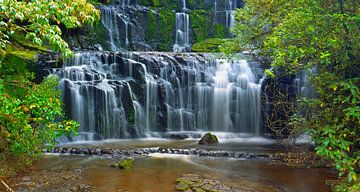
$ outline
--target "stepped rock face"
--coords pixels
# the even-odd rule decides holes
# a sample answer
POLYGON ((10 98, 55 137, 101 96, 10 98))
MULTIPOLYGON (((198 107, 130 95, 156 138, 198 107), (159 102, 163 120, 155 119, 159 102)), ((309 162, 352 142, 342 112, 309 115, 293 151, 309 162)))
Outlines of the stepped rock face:
MULTIPOLYGON (((65 62, 62 67, 58 65, 53 68, 47 68, 48 74, 53 74, 61 77, 60 86, 63 92, 66 113, 72 118, 80 122, 81 126, 80 132, 92 133, 85 138, 124 138, 143 137, 155 132, 178 131, 188 131, 209 130, 227 132, 244 132, 258 134, 263 132, 261 127, 260 84, 261 73, 255 63, 249 63, 245 60, 237 59, 233 60, 217 59, 215 55, 209 54, 180 53, 140 52, 113 52, 87 51, 76 53, 74 58, 65 62)), ((53 66, 48 64, 42 62, 42 66, 53 66)))

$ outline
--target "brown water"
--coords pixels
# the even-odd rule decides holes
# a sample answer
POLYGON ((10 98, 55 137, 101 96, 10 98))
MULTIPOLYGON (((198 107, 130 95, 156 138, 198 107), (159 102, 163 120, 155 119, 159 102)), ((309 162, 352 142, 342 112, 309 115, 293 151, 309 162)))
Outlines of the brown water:
MULTIPOLYGON (((39 164, 39 168, 44 170, 49 169, 60 168, 74 169, 82 167, 84 171, 83 178, 78 182, 87 183, 95 187, 96 191, 120 191, 124 189, 128 191, 174 191, 175 184, 175 180, 183 174, 192 173, 203 175, 215 175, 220 178, 222 182, 238 185, 247 185, 251 187, 257 187, 252 182, 274 186, 282 191, 297 192, 310 192, 331 191, 325 184, 325 180, 332 179, 336 176, 332 170, 323 168, 294 168, 276 164, 269 162, 232 159, 214 158, 207 158, 194 156, 174 155, 153 154, 149 157, 136 159, 132 169, 128 170, 121 170, 117 168, 113 168, 109 166, 113 161, 113 159, 94 156, 68 156, 70 155, 58 156, 50 155, 39 164)), ((100 144, 104 147, 117 147, 126 146, 127 148, 140 147, 162 146, 175 147, 194 146, 193 141, 177 141, 173 142, 165 141, 143 141, 139 142, 130 141, 126 142, 120 142, 127 144, 100 144)), ((262 149, 267 151, 266 147, 254 145, 255 150, 262 149)), ((229 148, 235 148, 233 143, 229 148)), ((273 151, 274 147, 267 147, 273 151)))

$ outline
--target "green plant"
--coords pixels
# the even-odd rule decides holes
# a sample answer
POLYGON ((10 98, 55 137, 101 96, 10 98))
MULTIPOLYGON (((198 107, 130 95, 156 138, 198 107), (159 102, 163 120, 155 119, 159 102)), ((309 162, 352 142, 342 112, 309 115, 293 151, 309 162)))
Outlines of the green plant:
POLYGON ((17 161, 30 163, 41 155, 44 147, 50 147, 54 145, 56 139, 64 135, 76 134, 76 131, 79 126, 77 122, 69 120, 64 120, 64 115, 62 112, 62 104, 59 91, 57 88, 59 80, 54 77, 50 77, 40 84, 33 83, 33 74, 30 72, 37 54, 41 51, 47 50, 48 45, 55 51, 60 51, 64 57, 69 57, 73 55, 72 51, 68 48, 68 44, 61 38, 62 33, 61 28, 75 28, 80 27, 84 24, 92 25, 95 21, 100 19, 100 12, 84 0, 71 1, 45 0, 18 1, 14 0, 3 0, 0 4, 0 153, 7 158, 11 158, 17 161))
POLYGON ((68 45, 61 37, 62 32, 60 27, 64 26, 67 28, 76 28, 80 27, 85 23, 91 25, 95 21, 100 19, 100 11, 95 9, 95 7, 84 0, 73 1, 69 0, 64 1, 50 0, 52 1, 44 0, 21 1, 11 0, 4 0, 0 5, 0 48, 5 48, 5 45, 11 41, 11 38, 15 33, 23 35, 37 45, 42 47, 44 41, 50 45, 53 50, 60 51, 63 55, 67 57, 72 55, 72 51, 68 47, 68 45))
POLYGON ((226 39, 212 38, 211 39, 207 39, 203 41, 196 43, 192 46, 192 51, 197 52, 218 52, 220 51, 219 46, 226 42, 226 39))
POLYGON ((0 152, 10 152, 14 157, 25 156, 34 159, 38 158, 46 144, 49 148, 55 144, 55 139, 63 135, 75 134, 78 127, 78 123, 71 121, 56 121, 63 116, 62 109, 62 104, 59 90, 57 89, 58 81, 55 77, 49 77, 42 83, 38 85, 25 81, 21 82, 17 81, 6 81, 0 80, 0 144, 0 152), (9 95, 9 89, 14 89, 14 87, 21 88, 23 92, 22 96, 9 95))
POLYGON ((270 62, 273 70, 267 70, 267 75, 274 76, 273 71, 279 70, 284 71, 290 76, 300 71, 311 68, 317 70, 316 74, 310 74, 310 79, 317 94, 317 99, 305 99, 306 110, 293 119, 301 120, 303 129, 307 129, 316 145, 316 152, 320 156, 333 161, 335 168, 339 171, 339 175, 347 178, 348 182, 356 187, 358 178, 358 174, 355 170, 360 168, 360 130, 360 112, 359 108, 360 102, 360 82, 359 49, 360 33, 359 6, 359 1, 327 0, 314 1, 310 0, 298 1, 288 1, 282 0, 276 1, 263 0, 259 1, 246 1, 244 9, 240 9, 236 12, 237 22, 233 31, 242 48, 257 51, 259 56, 270 62))

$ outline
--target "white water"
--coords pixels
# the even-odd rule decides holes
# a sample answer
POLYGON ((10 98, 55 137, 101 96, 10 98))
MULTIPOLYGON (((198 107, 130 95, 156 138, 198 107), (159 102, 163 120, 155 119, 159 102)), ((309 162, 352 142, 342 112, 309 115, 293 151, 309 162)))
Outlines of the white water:
POLYGON ((225 23, 225 27, 229 29, 231 29, 234 27, 235 23, 235 11, 239 3, 239 0, 215 0, 214 3, 215 10, 214 11, 214 24, 220 24, 225 23), (223 19, 224 17, 225 19, 225 20, 223 19))
POLYGON ((127 49, 129 45, 129 24, 130 24, 128 15, 124 13, 123 14, 124 9, 120 9, 121 7, 124 8, 124 6, 128 6, 129 1, 124 1, 120 4, 122 5, 106 6, 101 6, 101 10, 102 12, 101 17, 101 21, 105 28, 107 29, 109 41, 109 47, 110 51, 119 51, 125 49, 127 49), (123 36, 120 35, 123 34, 123 36))
POLYGON ((184 12, 176 13, 176 34, 175 43, 173 47, 173 51, 176 52, 183 52, 190 48, 189 33, 190 30, 189 25, 189 15, 184 11, 187 11, 186 2, 186 0, 182 0, 182 4, 183 6, 182 11, 184 12))
POLYGON ((80 52, 61 69, 53 69, 52 73, 62 78, 61 82, 66 110, 72 118, 80 122, 80 131, 92 134, 97 133, 91 138, 119 138, 142 137, 154 132, 188 131, 192 132, 201 131, 212 131, 234 133, 250 133, 254 135, 262 135, 260 98, 261 86, 261 81, 255 74, 246 60, 238 60, 216 59, 211 55, 201 55, 181 54, 181 63, 175 58, 180 57, 165 53, 132 53, 80 52), (128 122, 131 115, 135 122, 128 122))

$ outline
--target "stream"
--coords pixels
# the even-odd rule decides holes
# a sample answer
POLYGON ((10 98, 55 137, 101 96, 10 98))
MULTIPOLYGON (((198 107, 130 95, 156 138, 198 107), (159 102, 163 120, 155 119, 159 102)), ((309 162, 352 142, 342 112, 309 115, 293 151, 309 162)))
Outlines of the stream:
MULTIPOLYGON (((117 157, 109 155, 77 155, 66 153, 61 154, 55 153, 47 153, 45 157, 35 168, 35 173, 30 174, 29 178, 41 180, 41 175, 42 171, 48 175, 49 171, 61 172, 69 170, 77 175, 74 179, 68 179, 73 176, 65 175, 59 175, 65 179, 52 183, 51 179, 43 181, 53 184, 48 186, 42 183, 30 185, 20 181, 18 185, 18 191, 71 191, 69 186, 78 186, 85 184, 90 187, 79 191, 175 191, 176 179, 186 174, 194 174, 214 179, 225 185, 235 186, 242 191, 286 191, 293 192, 330 191, 329 187, 325 184, 325 180, 336 178, 336 172, 327 168, 314 168, 292 167, 274 162, 267 158, 235 158, 162 153, 157 152, 135 158, 133 168, 124 170, 109 166, 117 157)), ((93 148, 130 150, 159 147, 164 148, 191 149, 195 148, 211 151, 225 150, 230 151, 244 151, 252 153, 261 152, 272 154, 285 150, 280 145, 271 140, 259 139, 247 140, 241 139, 237 141, 231 140, 210 146, 199 146, 196 139, 177 140, 165 139, 106 140, 97 142, 80 142, 63 144, 61 147, 93 148)), ((237 190, 227 190, 223 191, 239 191, 237 190)))

